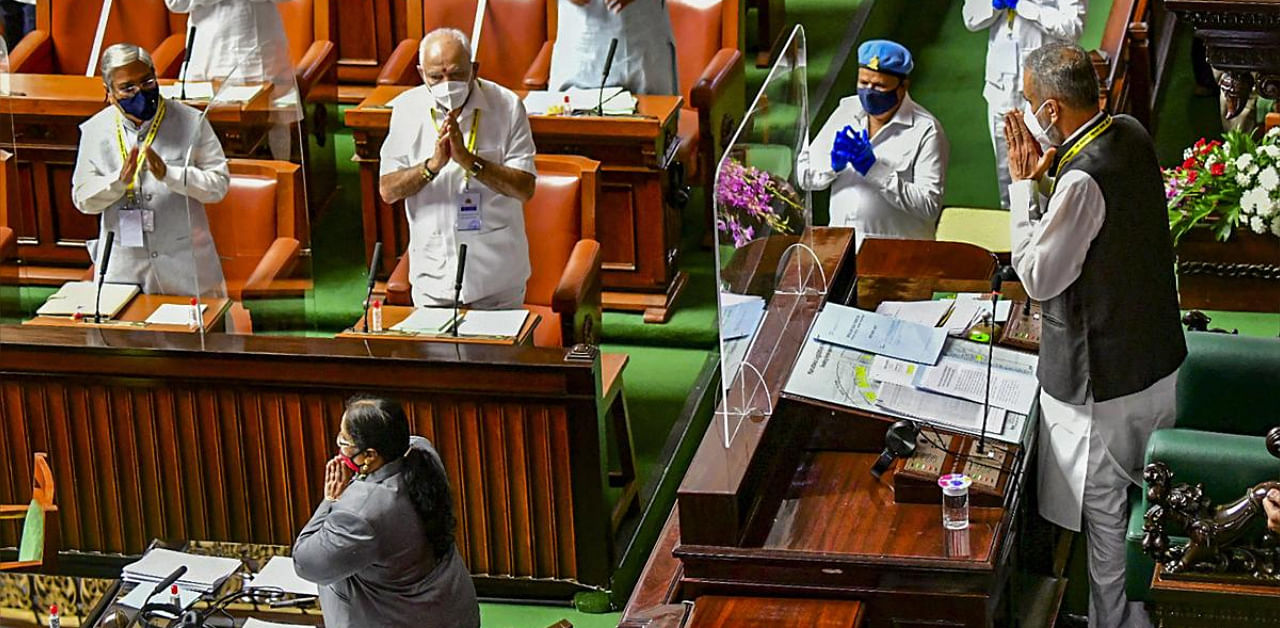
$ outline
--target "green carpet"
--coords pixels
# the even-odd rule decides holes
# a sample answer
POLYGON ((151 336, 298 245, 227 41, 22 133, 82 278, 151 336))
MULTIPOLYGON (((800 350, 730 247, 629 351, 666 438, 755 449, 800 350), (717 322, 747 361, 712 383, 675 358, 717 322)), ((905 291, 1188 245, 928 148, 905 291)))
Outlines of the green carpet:
POLYGON ((563 619, 569 620, 574 628, 612 628, 617 626, 621 618, 621 612, 599 614, 591 614, 579 612, 571 608, 533 605, 481 603, 480 608, 482 625, 486 628, 546 628, 563 619))

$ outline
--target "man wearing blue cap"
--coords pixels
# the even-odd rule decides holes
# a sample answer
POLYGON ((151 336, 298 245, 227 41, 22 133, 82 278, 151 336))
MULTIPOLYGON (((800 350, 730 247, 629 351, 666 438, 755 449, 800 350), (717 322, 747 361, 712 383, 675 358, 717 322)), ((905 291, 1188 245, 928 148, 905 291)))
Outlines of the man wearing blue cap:
POLYGON ((871 40, 860 45, 857 96, 845 97, 798 160, 802 186, 812 190, 831 186, 830 225, 855 227, 859 243, 863 237, 933 240, 940 211, 949 147, 939 121, 907 95, 908 76, 914 66, 910 52, 900 44, 885 40, 871 40))

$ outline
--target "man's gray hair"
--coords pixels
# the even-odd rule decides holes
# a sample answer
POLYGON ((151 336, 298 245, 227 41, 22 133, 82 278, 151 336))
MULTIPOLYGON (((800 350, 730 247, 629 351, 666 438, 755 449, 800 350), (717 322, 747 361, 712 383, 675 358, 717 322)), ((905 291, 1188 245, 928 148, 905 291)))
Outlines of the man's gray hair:
POLYGON ((441 27, 428 32, 421 40, 419 51, 419 61, 421 62, 425 56, 428 48, 435 40, 442 38, 448 38, 456 40, 465 49, 469 52, 471 52, 469 39, 467 35, 457 28, 441 27))
POLYGON ((1038 100, 1057 99, 1065 105, 1077 109, 1090 109, 1098 107, 1099 91, 1097 76, 1087 52, 1076 44, 1052 43, 1036 49, 1029 54, 1023 68, 1031 77, 1031 87, 1038 100))
POLYGON ((149 53, 142 47, 129 43, 119 43, 106 48, 101 54, 100 67, 103 83, 111 87, 111 73, 118 69, 136 62, 141 61, 151 67, 154 72, 154 63, 149 53))

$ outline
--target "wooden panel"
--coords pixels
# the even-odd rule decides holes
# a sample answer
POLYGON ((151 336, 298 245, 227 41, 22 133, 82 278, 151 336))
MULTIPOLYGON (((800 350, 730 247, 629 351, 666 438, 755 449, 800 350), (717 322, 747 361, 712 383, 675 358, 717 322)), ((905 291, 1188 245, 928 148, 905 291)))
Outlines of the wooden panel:
MULTIPOLYGON (((607 585, 611 552, 596 397, 597 365, 564 363, 562 351, 515 347, 441 346, 314 339, 208 336, 201 352, 200 340, 175 334, 2 326, 0 336, 0 458, 25 461, 33 451, 49 451, 57 486, 65 549, 138 553, 154 538, 290 544, 320 499, 324 463, 332 456, 344 398, 356 392, 388 395, 404 401, 413 432, 433 440, 451 480, 458 518, 457 544, 472 573, 486 575, 477 585, 502 578, 542 579, 562 586, 607 585)), ((20 503, 30 486, 30 470, 15 464, 12 474, 0 480, 0 502, 20 503)), ((538 588, 539 583, 503 583, 503 595, 523 586, 538 588)))
POLYGON ((333 0, 339 2, 336 41, 338 48, 338 77, 341 84, 373 84, 398 42, 409 36, 405 6, 405 0, 365 0, 358 2, 333 0))
POLYGON ((697 599, 688 626, 694 628, 856 628, 862 625, 862 604, 855 601, 836 601, 792 598, 788 599, 744 597, 704 596, 697 599))

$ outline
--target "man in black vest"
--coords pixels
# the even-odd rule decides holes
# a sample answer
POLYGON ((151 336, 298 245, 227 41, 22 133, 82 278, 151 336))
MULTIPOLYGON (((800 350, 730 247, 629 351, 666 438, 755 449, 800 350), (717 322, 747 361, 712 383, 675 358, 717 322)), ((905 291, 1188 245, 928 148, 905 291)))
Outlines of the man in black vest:
POLYGON ((1023 71, 1024 110, 1008 113, 1005 123, 1009 157, 1013 262, 1026 292, 1043 305, 1041 354, 1038 375, 1042 386, 1039 473, 1040 514, 1054 523, 1075 531, 1085 530, 1089 547, 1090 626, 1150 626, 1141 605, 1128 603, 1125 594, 1126 491, 1130 483, 1137 483, 1146 441, 1152 431, 1173 423, 1177 372, 1185 356, 1174 276, 1174 259, 1160 171, 1151 138, 1137 120, 1123 115, 1110 116, 1099 110, 1099 87, 1086 51, 1073 44, 1049 44, 1029 54, 1023 71))

